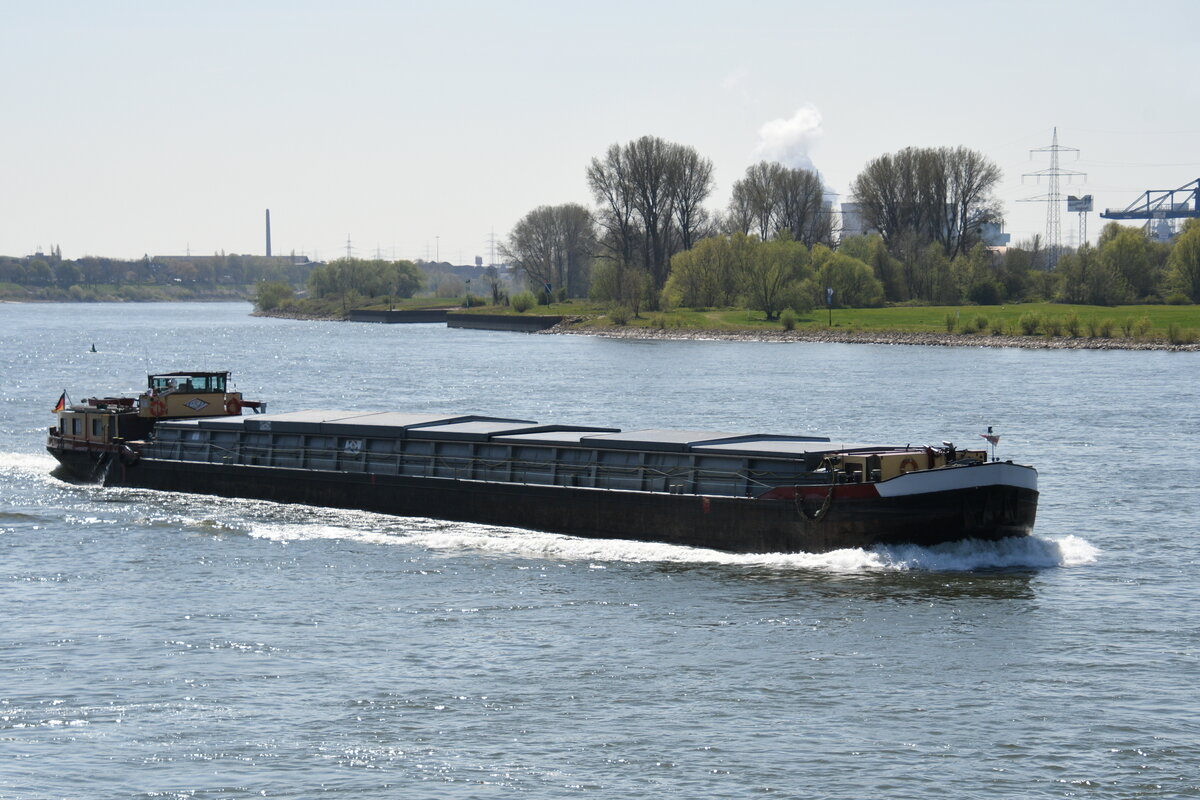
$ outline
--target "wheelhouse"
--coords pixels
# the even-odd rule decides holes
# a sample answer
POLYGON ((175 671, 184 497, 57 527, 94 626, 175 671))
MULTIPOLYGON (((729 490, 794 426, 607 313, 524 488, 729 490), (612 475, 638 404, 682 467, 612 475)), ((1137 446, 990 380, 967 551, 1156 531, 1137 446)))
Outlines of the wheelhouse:
POLYGON ((223 394, 227 392, 228 372, 170 372, 172 373, 153 374, 148 376, 148 389, 152 395, 164 394, 177 391, 200 394, 223 394))

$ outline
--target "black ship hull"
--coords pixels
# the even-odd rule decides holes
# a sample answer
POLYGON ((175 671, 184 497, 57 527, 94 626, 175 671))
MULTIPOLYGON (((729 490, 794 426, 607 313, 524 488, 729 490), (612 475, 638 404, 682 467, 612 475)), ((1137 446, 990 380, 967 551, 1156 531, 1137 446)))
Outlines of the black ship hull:
POLYGON ((927 491, 918 487, 919 474, 904 478, 918 488, 885 496, 863 486, 809 487, 800 496, 784 499, 647 492, 460 479, 297 469, 142 458, 119 449, 100 453, 50 448, 50 452, 77 478, 112 485, 362 510, 390 514, 535 529, 585 537, 650 541, 743 553, 822 552, 846 548, 907 544, 927 546, 964 539, 992 540, 1028 535, 1034 526, 1038 494, 1037 489, 1009 480, 1003 470, 1025 470, 1029 468, 997 463, 942 471, 954 480, 934 474, 927 491))

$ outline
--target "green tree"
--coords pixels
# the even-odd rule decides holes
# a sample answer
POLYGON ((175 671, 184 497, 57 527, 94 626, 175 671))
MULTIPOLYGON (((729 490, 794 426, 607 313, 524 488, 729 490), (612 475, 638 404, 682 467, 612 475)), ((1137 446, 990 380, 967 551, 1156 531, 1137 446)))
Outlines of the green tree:
POLYGON ((264 281, 257 284, 255 302, 256 308, 261 311, 269 311, 277 308, 294 298, 295 293, 291 286, 282 282, 272 282, 264 281))
POLYGON ((768 320, 773 320, 787 304, 787 300, 795 285, 804 278, 809 259, 809 252, 803 243, 790 240, 785 236, 765 242, 757 242, 742 264, 743 284, 748 306, 753 309, 763 311, 768 320))
POLYGON ((1131 301, 1132 291, 1122 274, 1109 262, 1099 256, 1097 250, 1086 243, 1075 252, 1063 254, 1055 271, 1059 281, 1055 298, 1067 303, 1111 306, 1131 301))
POLYGON ((1051 300, 1059 294, 1061 282, 1060 272, 1041 269, 1031 269, 1027 275, 1025 298, 1031 301, 1051 300))
POLYGON ((595 265, 589 295, 592 300, 616 306, 624 306, 631 310, 635 316, 640 315, 640 311, 650 298, 653 291, 653 281, 648 272, 639 268, 627 266, 622 268, 615 260, 601 260, 595 265))
POLYGON ((671 261, 671 274, 664 291, 665 298, 671 305, 695 308, 728 306, 733 304, 741 290, 742 273, 741 264, 757 242, 739 233, 732 236, 717 236, 702 240, 690 250, 676 254, 671 261))
POLYGON ((0 256, 0 283, 22 284, 26 283, 26 270, 24 265, 16 258, 0 256))
POLYGON ((389 262, 386 269, 388 273, 387 277, 390 283, 390 293, 396 297, 409 298, 422 288, 424 278, 423 274, 414 263, 408 260, 389 262))
POLYGON ((1127 227, 1114 222, 1104 227, 1099 240, 1099 257, 1107 268, 1121 275, 1132 291, 1134 299, 1144 299, 1154 295, 1157 287, 1157 270, 1151 256, 1151 247, 1143 228, 1127 227))
POLYGON ((54 281, 54 275, 49 265, 44 259, 34 258, 27 263, 26 270, 26 274, 28 282, 33 285, 42 286, 50 286, 54 281))
POLYGON ((825 288, 834 288, 834 304, 841 307, 870 307, 882 305, 884 298, 883 284, 875 277, 870 266, 859 260, 840 253, 836 253, 821 245, 812 248, 811 261, 816 277, 809 283, 818 296, 812 298, 816 305, 825 305, 825 288))
POLYGON ((889 253, 885 242, 877 233, 864 236, 850 236, 843 238, 838 248, 838 252, 868 264, 876 277, 884 287, 885 299, 892 301, 902 301, 908 299, 905 287, 903 264, 889 253))
POLYGON ((1194 303, 1200 303, 1200 220, 1194 219, 1188 222, 1174 244, 1167 261, 1167 272, 1165 283, 1169 291, 1180 292, 1189 298, 1194 303))
POLYGON ((972 294, 996 302, 995 298, 998 291, 998 283, 995 281, 991 255, 982 243, 978 242, 967 253, 961 254, 952 260, 950 265, 951 279, 954 285, 954 295, 958 298, 970 298, 972 294))
MULTIPOLYGON (((903 261, 907 287, 911 298, 943 304, 956 304, 963 301, 951 269, 951 263, 941 245, 933 241, 921 249, 906 248, 903 261)), ((915 245, 915 238, 909 238, 909 245, 915 245)))
POLYGON ((57 285, 63 288, 68 288, 73 285, 80 284, 83 280, 83 273, 73 262, 67 261, 58 261, 52 268, 57 285))
POLYGON ((389 296, 411 297, 422 285, 422 275, 415 265, 408 261, 365 260, 349 258, 342 258, 313 269, 307 281, 309 292, 318 298, 340 295, 346 298, 351 292, 370 298, 389 296))

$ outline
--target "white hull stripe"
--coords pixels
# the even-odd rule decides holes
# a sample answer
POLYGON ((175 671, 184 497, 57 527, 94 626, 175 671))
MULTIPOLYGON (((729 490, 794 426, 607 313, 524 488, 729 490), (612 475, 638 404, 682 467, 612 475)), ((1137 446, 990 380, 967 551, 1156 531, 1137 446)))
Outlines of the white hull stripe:
POLYGON ((992 462, 976 466, 954 467, 914 472, 878 483, 875 487, 881 497, 893 497, 998 485, 1004 485, 1037 491, 1037 471, 1031 467, 1003 462, 992 462))

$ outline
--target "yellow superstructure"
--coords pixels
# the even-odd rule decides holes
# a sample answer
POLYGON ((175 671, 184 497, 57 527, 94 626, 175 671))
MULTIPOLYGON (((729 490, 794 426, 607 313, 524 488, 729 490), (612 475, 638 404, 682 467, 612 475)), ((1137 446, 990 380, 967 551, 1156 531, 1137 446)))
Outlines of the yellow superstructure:
POLYGON ((240 392, 229 392, 227 384, 228 373, 170 373, 149 376, 149 389, 137 398, 137 408, 139 416, 153 418, 203 417, 240 415, 245 404, 240 392))
POLYGON ((845 454, 838 456, 838 463, 834 466, 857 482, 875 482, 895 478, 907 473, 943 467, 950 461, 986 461, 986 452, 981 450, 958 450, 921 448, 870 453, 845 454), (948 459, 950 453, 954 454, 948 459))

